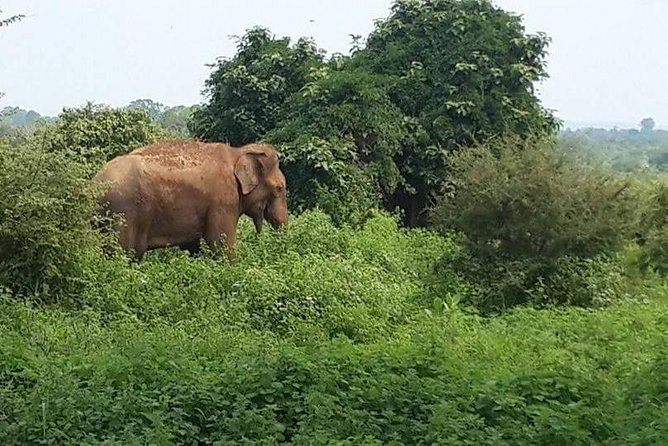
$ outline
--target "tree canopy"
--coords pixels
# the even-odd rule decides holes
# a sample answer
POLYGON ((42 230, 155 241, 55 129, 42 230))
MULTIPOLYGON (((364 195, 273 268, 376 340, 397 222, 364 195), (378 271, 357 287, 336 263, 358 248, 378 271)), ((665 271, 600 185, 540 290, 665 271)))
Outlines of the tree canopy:
POLYGON ((141 109, 146 111, 151 119, 155 120, 159 118, 168 108, 168 107, 161 103, 150 99, 137 99, 132 101, 128 104, 127 108, 134 109, 141 109))
POLYGON ((655 122, 653 118, 649 117, 651 118, 646 118, 642 119, 640 123, 641 131, 644 132, 652 132, 655 126, 655 122))
POLYGON ((421 225, 425 220, 423 212, 447 180, 446 157, 452 151, 495 136, 554 132, 559 122, 542 106, 534 93, 534 83, 546 77, 545 56, 549 39, 543 34, 527 35, 519 17, 499 9, 488 0, 396 0, 388 18, 377 22, 365 45, 356 44, 349 55, 334 54, 328 60, 313 42, 302 38, 292 46, 287 38, 275 38, 268 29, 254 28, 239 39, 235 57, 218 60, 206 84, 207 102, 195 114, 191 128, 195 137, 238 144, 265 138, 278 144, 285 153, 285 170, 292 188, 292 205, 297 210, 320 205, 336 218, 347 220, 352 215, 339 215, 341 209, 367 209, 371 205, 403 210, 408 225, 421 225))

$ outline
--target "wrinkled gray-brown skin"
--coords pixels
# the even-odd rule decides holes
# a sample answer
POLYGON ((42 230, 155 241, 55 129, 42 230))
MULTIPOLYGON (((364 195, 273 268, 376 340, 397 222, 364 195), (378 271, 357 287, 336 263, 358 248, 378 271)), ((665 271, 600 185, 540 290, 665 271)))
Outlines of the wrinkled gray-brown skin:
POLYGON ((225 237, 229 259, 233 261, 238 219, 244 214, 252 218, 259 234, 265 219, 275 228, 286 226, 288 218, 285 178, 279 167, 279 156, 275 148, 268 144, 251 144, 237 148, 221 143, 207 143, 195 141, 170 141, 151 144, 109 161, 94 178, 94 183, 103 183, 109 186, 99 200, 104 213, 122 214, 125 223, 120 227, 120 245, 139 260, 147 250, 170 246, 179 246, 193 253, 197 252, 202 237, 214 252, 220 247, 221 238, 225 237))

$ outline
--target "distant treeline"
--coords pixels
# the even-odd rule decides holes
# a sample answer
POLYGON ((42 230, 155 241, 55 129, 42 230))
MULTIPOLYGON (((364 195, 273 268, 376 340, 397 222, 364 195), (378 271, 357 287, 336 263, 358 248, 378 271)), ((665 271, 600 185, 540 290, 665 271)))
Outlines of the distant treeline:
MULTIPOLYGON (((150 99, 137 99, 129 103, 125 108, 134 109, 141 109, 145 110, 153 121, 167 130, 182 136, 188 136, 187 124, 193 112, 197 106, 193 105, 189 106, 181 105, 170 107, 150 99)), ((25 110, 18 107, 13 107, 7 106, 0 110, 0 137, 6 136, 11 136, 17 132, 33 131, 39 123, 51 123, 55 122, 57 118, 43 115, 33 110, 25 110)))
POLYGON ((574 130, 568 129, 561 132, 561 142, 568 147, 574 147, 610 164, 614 169, 627 172, 642 170, 649 170, 668 171, 668 131, 654 129, 654 122, 650 117, 642 121, 639 129, 626 129, 582 128, 574 130))

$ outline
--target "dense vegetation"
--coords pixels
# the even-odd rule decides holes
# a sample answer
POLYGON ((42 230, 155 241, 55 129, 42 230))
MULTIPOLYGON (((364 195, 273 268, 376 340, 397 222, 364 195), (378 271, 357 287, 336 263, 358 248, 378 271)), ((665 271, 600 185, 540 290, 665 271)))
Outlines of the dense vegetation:
POLYGON ((180 253, 155 252, 139 266, 120 256, 109 259, 95 252, 87 254, 79 291, 46 308, 4 293, 0 306, 1 402, 0 435, 3 444, 130 442, 291 442, 406 443, 442 441, 482 444, 640 443, 650 438, 666 440, 665 383, 666 299, 655 298, 659 289, 646 288, 654 295, 593 312, 574 308, 558 311, 538 311, 525 308, 489 320, 481 319, 466 303, 476 291, 452 275, 434 274, 431 267, 444 256, 455 256, 457 248, 450 240, 422 231, 401 231, 390 217, 379 215, 370 219, 362 230, 336 228, 323 213, 313 212, 298 216, 287 233, 267 232, 258 238, 245 220, 238 263, 229 268, 209 259, 192 260, 180 253))
POLYGON ((443 195, 432 213, 432 221, 444 231, 454 230, 461 235, 460 242, 466 248, 457 260, 448 259, 448 264, 477 284, 480 292, 478 307, 488 311, 500 310, 528 301, 538 305, 565 304, 592 305, 601 299, 607 300, 601 288, 613 288, 617 280, 618 269, 612 257, 630 240, 637 226, 636 206, 638 195, 632 179, 586 163, 572 153, 556 151, 554 143, 550 141, 512 138, 458 152, 450 160, 450 192, 443 195), (593 284, 582 278, 590 275, 597 278, 593 284))
POLYGON ((357 45, 350 56, 334 55, 327 61, 315 43, 303 39, 291 46, 289 40, 276 38, 266 29, 254 28, 239 40, 237 54, 231 59, 219 60, 207 83, 208 102, 195 113, 192 128, 195 137, 241 144, 260 138, 280 144, 285 154, 284 170, 291 185, 292 209, 299 210, 320 206, 338 220, 350 219, 372 206, 403 210, 405 223, 412 227, 426 223, 425 208, 443 185, 447 153, 491 136, 548 132, 555 129, 556 120, 544 110, 533 93, 533 84, 546 76, 544 59, 548 40, 543 34, 527 35, 519 18, 499 9, 487 1, 432 0, 427 2, 402 0, 394 3, 390 17, 378 23, 364 46, 357 45))
POLYGON ((65 107, 58 117, 43 116, 35 111, 7 106, 0 110, 0 141, 15 146, 26 142, 35 132, 43 138, 42 144, 51 151, 64 151, 88 159, 108 159, 142 143, 159 138, 178 138, 189 137, 187 125, 197 106, 178 106, 170 107, 148 99, 141 99, 130 102, 127 106, 116 109, 100 104, 89 103, 77 108, 65 107))
MULTIPOLYGON (((119 109, 93 104, 65 109, 55 120, 35 120, 26 113, 12 113, 29 127, 0 136, 0 444, 663 444, 668 442, 668 305, 665 276, 668 272, 668 184, 660 172, 621 171, 590 161, 581 139, 556 135, 555 121, 533 95, 533 82, 544 77, 545 35, 526 36, 520 20, 482 0, 400 0, 364 43, 358 40, 350 56, 325 57, 312 41, 277 39, 267 30, 253 29, 240 39, 237 55, 216 65, 207 84, 208 102, 196 107, 171 107, 144 98, 119 109), (174 248, 149 252, 142 262, 134 262, 119 250, 113 235, 96 231, 96 193, 88 179, 106 160, 154 140, 186 136, 192 130, 194 137, 240 143, 264 138, 279 145, 291 195, 292 218, 287 230, 255 233, 249 219, 241 220, 236 263, 230 265, 206 251, 195 259, 174 248)), ((637 140, 661 137, 647 120, 637 140)))

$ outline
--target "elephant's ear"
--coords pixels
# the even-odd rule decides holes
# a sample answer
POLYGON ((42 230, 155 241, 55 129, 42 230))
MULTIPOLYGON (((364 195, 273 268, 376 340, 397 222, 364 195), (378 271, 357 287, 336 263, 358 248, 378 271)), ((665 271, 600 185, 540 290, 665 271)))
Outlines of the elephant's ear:
POLYGON ((255 155, 251 154, 243 154, 237 161, 234 168, 234 173, 241 186, 243 195, 247 195, 254 190, 260 182, 260 164, 255 155))

